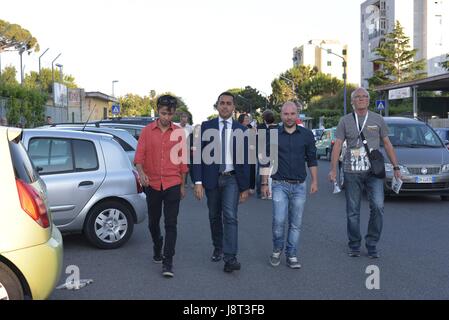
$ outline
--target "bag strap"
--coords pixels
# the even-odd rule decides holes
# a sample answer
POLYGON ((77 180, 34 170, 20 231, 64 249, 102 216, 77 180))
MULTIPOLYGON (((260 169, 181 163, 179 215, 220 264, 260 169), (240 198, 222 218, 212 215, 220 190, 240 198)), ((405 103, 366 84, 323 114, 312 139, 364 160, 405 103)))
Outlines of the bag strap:
MULTIPOLYGON (((361 127, 360 128, 360 123, 359 126, 359 136, 361 137, 362 141, 363 144, 367 153, 368 156, 370 153, 369 147, 366 139, 365 138, 364 134, 361 127)), ((356 118, 355 119, 356 115, 354 111, 353 113, 354 121, 356 118)))

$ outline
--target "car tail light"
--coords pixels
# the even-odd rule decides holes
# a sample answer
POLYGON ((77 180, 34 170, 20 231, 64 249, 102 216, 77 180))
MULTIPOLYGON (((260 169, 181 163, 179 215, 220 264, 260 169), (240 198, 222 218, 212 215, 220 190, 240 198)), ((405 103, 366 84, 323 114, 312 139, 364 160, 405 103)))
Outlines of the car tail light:
POLYGON ((43 228, 49 228, 49 221, 47 209, 43 200, 35 189, 31 186, 20 179, 16 179, 16 184, 22 209, 35 221, 43 228))
POLYGON ((140 182, 139 175, 137 171, 133 170, 133 173, 135 177, 136 185, 137 189, 137 193, 141 193, 143 192, 143 188, 141 183, 140 182))

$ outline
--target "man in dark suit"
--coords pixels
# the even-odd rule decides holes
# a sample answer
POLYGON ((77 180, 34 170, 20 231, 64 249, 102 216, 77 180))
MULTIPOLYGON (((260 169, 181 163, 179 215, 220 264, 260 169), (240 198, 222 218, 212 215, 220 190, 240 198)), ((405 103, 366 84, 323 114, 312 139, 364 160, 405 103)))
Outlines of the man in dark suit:
POLYGON ((206 192, 212 238, 214 249, 211 259, 215 263, 221 260, 222 256, 225 263, 224 271, 230 273, 236 270, 240 270, 240 264, 237 260, 238 242, 238 220, 237 216, 238 204, 244 202, 248 196, 250 180, 250 168, 248 162, 248 140, 238 141, 237 136, 243 137, 243 133, 247 128, 232 119, 235 108, 233 94, 224 91, 218 98, 216 107, 219 114, 218 118, 201 123, 201 151, 201 160, 197 164, 194 158, 193 175, 195 183, 195 195, 197 199, 201 200, 206 192), (213 137, 207 141, 202 140, 207 140, 207 136, 213 137), (212 150, 208 154, 206 150, 212 150))

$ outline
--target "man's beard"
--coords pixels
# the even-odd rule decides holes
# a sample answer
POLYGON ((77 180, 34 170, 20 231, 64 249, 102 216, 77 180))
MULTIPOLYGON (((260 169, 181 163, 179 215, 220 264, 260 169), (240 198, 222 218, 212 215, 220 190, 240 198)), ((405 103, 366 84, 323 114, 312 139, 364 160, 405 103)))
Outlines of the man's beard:
POLYGON ((284 123, 284 126, 287 128, 294 128, 292 127, 296 126, 296 122, 293 122, 290 126, 288 123, 284 123))

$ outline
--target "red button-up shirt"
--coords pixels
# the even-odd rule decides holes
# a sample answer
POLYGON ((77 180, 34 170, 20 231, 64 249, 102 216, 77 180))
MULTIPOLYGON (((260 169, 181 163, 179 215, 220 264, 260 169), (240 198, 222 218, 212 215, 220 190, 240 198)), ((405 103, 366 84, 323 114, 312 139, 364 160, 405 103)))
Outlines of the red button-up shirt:
POLYGON ((158 127, 159 119, 149 124, 143 129, 139 138, 134 161, 135 164, 142 164, 144 172, 149 179, 150 187, 158 191, 167 189, 174 186, 181 184, 182 173, 188 173, 187 159, 186 140, 184 130, 172 123, 168 130, 164 132, 158 127))

